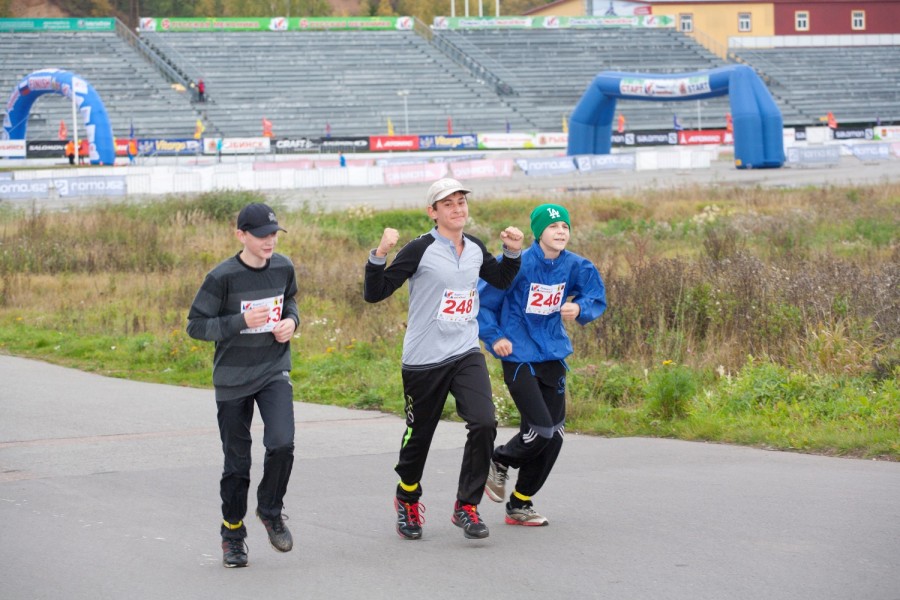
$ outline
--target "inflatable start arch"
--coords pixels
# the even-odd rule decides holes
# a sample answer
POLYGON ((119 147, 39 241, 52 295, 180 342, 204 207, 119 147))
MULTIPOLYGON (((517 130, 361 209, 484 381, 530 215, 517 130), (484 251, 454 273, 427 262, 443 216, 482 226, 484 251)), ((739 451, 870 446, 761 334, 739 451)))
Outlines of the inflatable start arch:
POLYGON ((74 93, 75 102, 85 126, 90 147, 90 163, 112 165, 115 159, 115 143, 107 112, 101 99, 92 86, 85 80, 76 74, 56 69, 44 69, 32 73, 19 82, 12 92, 6 106, 7 110, 3 125, 3 139, 24 140, 26 136, 27 121, 30 110, 35 101, 44 94, 51 93, 63 96, 71 101, 74 93))
POLYGON ((782 115, 767 88, 751 68, 740 64, 710 70, 674 75, 660 75, 614 72, 601 72, 587 89, 573 111, 569 120, 568 155, 591 154, 609 154, 611 147, 612 126, 617 98, 658 101, 675 101, 696 100, 729 94, 733 126, 735 164, 737 168, 769 168, 780 167, 784 164, 783 129, 782 115))

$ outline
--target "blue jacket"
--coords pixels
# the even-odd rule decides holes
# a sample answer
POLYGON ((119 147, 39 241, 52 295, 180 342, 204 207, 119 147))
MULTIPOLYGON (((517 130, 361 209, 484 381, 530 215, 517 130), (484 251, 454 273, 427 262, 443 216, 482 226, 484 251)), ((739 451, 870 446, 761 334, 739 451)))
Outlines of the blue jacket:
POLYGON ((512 343, 513 353, 501 360, 522 363, 542 362, 564 359, 572 353, 572 345, 564 327, 559 309, 568 298, 580 306, 580 313, 576 320, 582 326, 599 317, 606 309, 605 287, 597 269, 588 259, 564 250, 557 259, 546 259, 538 241, 521 254, 521 267, 511 286, 505 290, 500 290, 483 281, 479 282, 480 309, 478 314, 479 336, 491 354, 500 359, 493 351, 493 344, 501 338, 507 338, 512 343))

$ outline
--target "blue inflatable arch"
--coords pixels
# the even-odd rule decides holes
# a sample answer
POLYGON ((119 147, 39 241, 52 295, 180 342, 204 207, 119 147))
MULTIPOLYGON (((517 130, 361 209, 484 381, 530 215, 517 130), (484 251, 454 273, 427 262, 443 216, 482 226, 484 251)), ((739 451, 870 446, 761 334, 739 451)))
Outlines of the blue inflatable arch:
POLYGON ((3 139, 17 140, 26 138, 27 120, 32 106, 38 98, 47 93, 57 94, 63 96, 71 101, 74 92, 76 105, 85 128, 90 146, 90 163, 95 164, 113 165, 115 160, 115 144, 112 130, 104 104, 92 86, 85 80, 76 74, 56 69, 44 69, 27 75, 13 90, 7 103, 7 111, 3 125, 3 139))
POLYGON ((784 165, 783 130, 782 115, 765 85, 751 68, 743 65, 733 65, 710 70, 674 75, 660 75, 614 72, 602 72, 592 82, 573 111, 569 120, 568 155, 591 154, 609 154, 611 149, 612 126, 617 98, 658 101, 686 101, 729 95, 733 128, 735 164, 737 168, 775 168, 784 165))

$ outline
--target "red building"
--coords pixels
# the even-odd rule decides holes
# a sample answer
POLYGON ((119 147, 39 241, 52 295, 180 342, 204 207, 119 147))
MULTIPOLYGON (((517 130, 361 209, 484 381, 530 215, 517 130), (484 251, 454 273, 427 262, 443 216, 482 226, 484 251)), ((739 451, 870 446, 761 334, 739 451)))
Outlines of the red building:
POLYGON ((877 34, 900 33, 900 0, 862 0, 854 2, 843 0, 773 0, 775 35, 823 35, 846 34, 877 34))

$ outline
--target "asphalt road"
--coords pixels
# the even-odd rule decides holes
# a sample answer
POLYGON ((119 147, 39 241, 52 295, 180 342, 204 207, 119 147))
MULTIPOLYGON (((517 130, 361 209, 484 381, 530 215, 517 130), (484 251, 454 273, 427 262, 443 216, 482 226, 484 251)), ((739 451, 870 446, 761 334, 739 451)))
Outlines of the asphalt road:
MULTIPOLYGON (((397 416, 297 403, 297 457, 285 504, 296 547, 285 555, 270 549, 262 525, 249 519, 250 568, 225 570, 221 565, 218 488, 221 460, 212 391, 116 380, 24 359, 0 356, 0 597, 6 599, 320 599, 598 598, 621 600, 799 600, 900 600, 900 463, 833 458, 663 439, 613 439, 568 435, 558 465, 535 504, 551 521, 547 528, 505 526, 501 506, 485 500, 480 511, 492 530, 488 540, 469 541, 449 522, 465 431, 461 423, 440 424, 423 480, 427 513, 423 540, 403 541, 394 532, 392 498, 396 477, 392 470, 404 425, 397 416)), ((256 443, 252 490, 260 477, 261 444, 256 443)))

